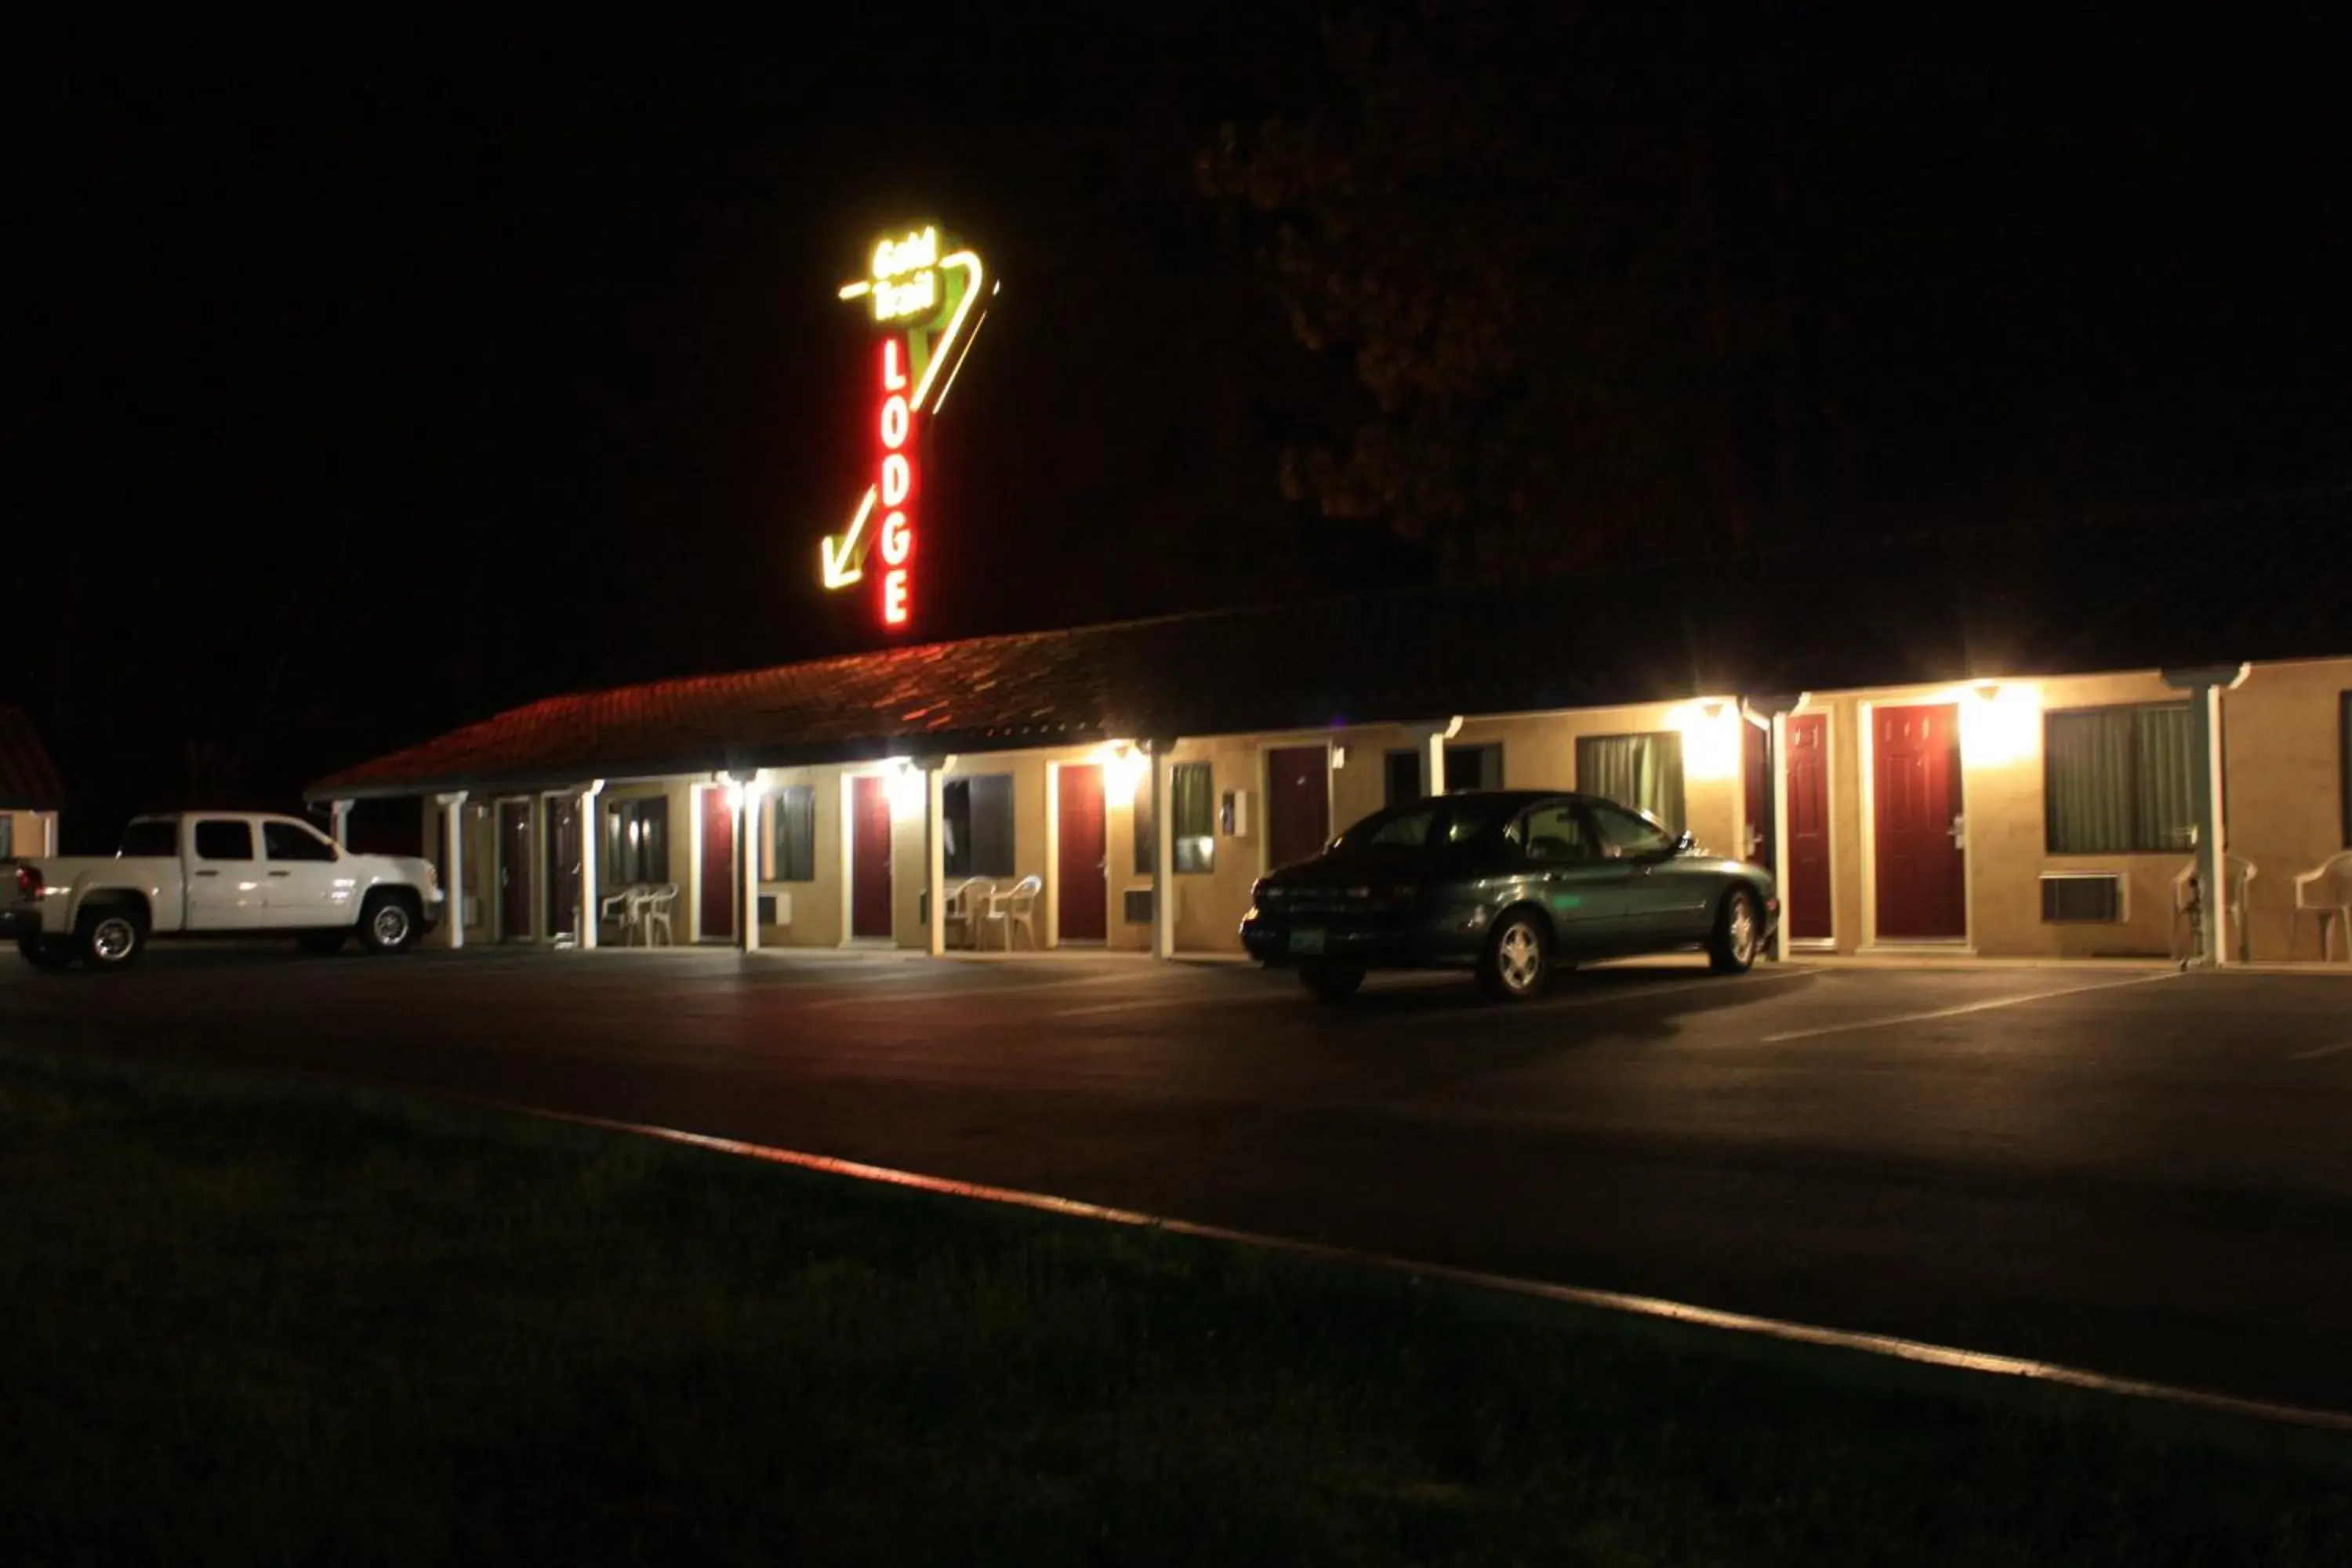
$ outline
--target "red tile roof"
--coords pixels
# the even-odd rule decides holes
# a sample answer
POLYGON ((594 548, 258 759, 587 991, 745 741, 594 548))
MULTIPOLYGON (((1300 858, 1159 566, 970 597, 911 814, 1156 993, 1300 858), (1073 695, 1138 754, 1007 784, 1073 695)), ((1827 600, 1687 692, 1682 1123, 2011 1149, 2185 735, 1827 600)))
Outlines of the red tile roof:
POLYGON ((28 717, 17 707, 0 706, 0 809, 51 811, 62 808, 65 789, 28 717))
POLYGON ((1223 734, 1569 708, 1653 700, 2352 654, 2343 584, 2352 581, 2352 490, 2322 492, 2216 519, 2210 509, 2034 529, 1975 531, 1498 586, 1427 589, 916 647, 555 698, 510 711, 316 782, 312 799, 577 784, 592 777, 647 776, 930 752, 1005 750, 1122 737, 1223 734))

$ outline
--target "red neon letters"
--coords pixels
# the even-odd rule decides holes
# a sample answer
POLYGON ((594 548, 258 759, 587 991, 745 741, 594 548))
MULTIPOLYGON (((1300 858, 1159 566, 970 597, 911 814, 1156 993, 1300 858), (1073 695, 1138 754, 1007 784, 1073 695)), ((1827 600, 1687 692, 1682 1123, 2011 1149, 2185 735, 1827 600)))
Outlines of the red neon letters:
POLYGON ((904 339, 892 334, 881 342, 881 386, 883 396, 877 421, 882 449, 877 483, 877 499, 882 517, 878 543, 886 570, 881 578, 881 615, 884 625, 896 627, 908 622, 909 612, 909 575, 908 565, 914 542, 911 523, 913 477, 911 445, 913 417, 908 399, 904 339))

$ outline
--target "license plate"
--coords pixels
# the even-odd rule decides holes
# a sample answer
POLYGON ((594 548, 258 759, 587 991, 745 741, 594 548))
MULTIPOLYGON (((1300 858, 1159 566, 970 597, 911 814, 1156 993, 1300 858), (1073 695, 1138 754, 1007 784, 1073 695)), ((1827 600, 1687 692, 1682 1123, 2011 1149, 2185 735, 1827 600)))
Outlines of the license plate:
POLYGON ((1326 949, 1326 932, 1322 927, 1293 928, 1288 934, 1288 951, 1293 953, 1321 954, 1326 949))

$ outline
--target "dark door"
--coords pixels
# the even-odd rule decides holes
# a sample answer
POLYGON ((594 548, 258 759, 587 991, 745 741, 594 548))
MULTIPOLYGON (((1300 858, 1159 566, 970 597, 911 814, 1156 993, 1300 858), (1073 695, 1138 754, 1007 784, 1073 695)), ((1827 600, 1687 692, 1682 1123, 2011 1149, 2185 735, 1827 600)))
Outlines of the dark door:
POLYGON ((1107 839, 1103 775, 1099 765, 1087 764, 1061 767, 1058 775, 1056 916, 1060 942, 1101 942, 1107 937, 1107 839))
POLYGON ((1319 853, 1329 838, 1328 751, 1324 745, 1276 749, 1268 753, 1267 853, 1269 869, 1307 859, 1319 853))
POLYGON ((852 779, 851 936, 888 940, 893 936, 890 810, 885 781, 880 776, 862 775, 852 779))
POLYGON ((1748 860, 1769 869, 1774 863, 1775 809, 1770 731, 1743 721, 1741 727, 1744 733, 1743 773, 1746 817, 1748 830, 1748 860))
POLYGON ((580 879, 582 866, 580 803, 574 798, 562 798, 551 805, 549 825, 549 849, 548 896, 545 928, 550 933, 578 935, 580 917, 580 879))
POLYGON ((1874 714, 1876 933, 1882 939, 1938 940, 1966 937, 1965 863, 1959 842, 1959 752, 1956 706, 1878 708, 1874 714))
POLYGON ((735 930, 734 912, 736 878, 734 814, 727 790, 714 787, 701 790, 701 842, 699 877, 699 935, 704 939, 732 938, 735 930))
POLYGON ((1833 937, 1827 755, 1827 715, 1822 714, 1790 716, 1786 727, 1788 751, 1785 786, 1788 793, 1789 844, 1788 887, 1782 890, 1784 914, 1792 941, 1828 941, 1833 937))
POLYGON ((531 875, 532 855, 531 809, 529 802, 500 802, 498 809, 500 907, 499 939, 506 942, 527 942, 532 939, 533 901, 531 875))

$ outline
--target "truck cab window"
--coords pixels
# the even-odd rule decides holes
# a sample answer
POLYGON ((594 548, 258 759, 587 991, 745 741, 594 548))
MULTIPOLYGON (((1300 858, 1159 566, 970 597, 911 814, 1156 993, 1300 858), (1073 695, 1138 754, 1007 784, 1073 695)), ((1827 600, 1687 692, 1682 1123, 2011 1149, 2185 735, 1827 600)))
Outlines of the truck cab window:
POLYGON ((194 830, 194 847, 196 858, 206 860, 247 861, 255 858, 251 826, 245 821, 197 821, 194 830))
POLYGON ((266 858, 272 861, 332 862, 338 858, 331 843, 299 825, 289 822, 268 821, 262 825, 266 858))

